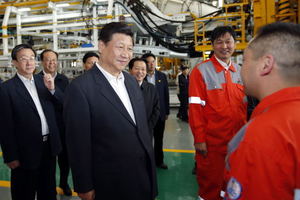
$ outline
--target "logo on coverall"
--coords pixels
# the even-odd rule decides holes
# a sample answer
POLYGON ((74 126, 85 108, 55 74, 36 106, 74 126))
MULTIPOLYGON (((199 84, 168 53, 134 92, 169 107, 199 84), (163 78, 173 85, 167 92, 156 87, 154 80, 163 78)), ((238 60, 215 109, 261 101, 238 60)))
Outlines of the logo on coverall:
POLYGON ((228 200, 235 200, 239 199, 242 191, 242 187, 240 183, 234 178, 232 177, 229 181, 227 185, 226 193, 227 193, 228 200))

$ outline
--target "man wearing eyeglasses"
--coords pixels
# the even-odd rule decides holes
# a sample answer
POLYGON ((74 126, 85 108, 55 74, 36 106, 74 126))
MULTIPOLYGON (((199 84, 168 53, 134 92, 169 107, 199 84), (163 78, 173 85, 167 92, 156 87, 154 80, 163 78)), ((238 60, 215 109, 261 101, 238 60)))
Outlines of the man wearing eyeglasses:
MULTIPOLYGON (((65 131, 62 114, 63 112, 63 108, 62 103, 61 105, 55 106, 55 111, 57 123, 60 133, 62 145, 62 150, 58 157, 58 163, 60 170, 60 180, 59 185, 63 192, 66 196, 71 196, 72 192, 68 184, 68 177, 70 169, 68 159, 65 141, 65 131)), ((54 80, 56 87, 56 92, 63 94, 66 88, 69 83, 68 78, 62 74, 58 73, 58 53, 52 50, 48 49, 45 49, 40 55, 41 63, 43 67, 43 71, 40 72, 41 75, 47 74, 51 74, 51 75, 54 79, 54 80)))
POLYGON ((56 122, 54 105, 62 104, 62 98, 57 91, 53 77, 47 73, 42 77, 41 75, 33 75, 36 65, 36 52, 28 44, 19 44, 12 51, 12 62, 17 70, 17 74, 9 80, 0 85, 0 108, 1 112, 0 121, 0 127, 2 127, 0 134, 0 138, 4 161, 11 170, 11 192, 12 200, 55 200, 56 196, 55 173, 56 157, 61 150, 61 146, 58 127, 56 122))

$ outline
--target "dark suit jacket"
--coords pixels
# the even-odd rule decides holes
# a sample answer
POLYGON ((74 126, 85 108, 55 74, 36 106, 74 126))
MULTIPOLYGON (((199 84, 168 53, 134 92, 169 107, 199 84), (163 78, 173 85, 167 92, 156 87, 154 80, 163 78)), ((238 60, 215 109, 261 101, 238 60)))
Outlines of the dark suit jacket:
MULTIPOLYGON (((17 75, 16 76, 0 85, 0 108, 1 112, 0 121, 0 125, 1 129, 0 134, 1 147, 3 151, 4 162, 7 163, 15 160, 19 160, 22 167, 29 169, 35 169, 39 166, 42 155, 42 134, 40 118, 35 105, 30 95, 25 86, 17 75)), ((53 96, 44 85, 42 77, 39 75, 34 75, 34 80, 42 107, 48 124, 50 137, 51 152, 53 156, 57 155, 61 150, 61 145, 59 135, 59 133, 56 122, 54 108, 53 104, 60 102, 61 104, 61 97, 56 92, 53 96)))
MULTIPOLYGON (((169 115, 170 113, 169 100, 169 91, 167 78, 165 74, 161 72, 156 70, 155 73, 155 87, 158 93, 160 105, 160 118, 161 120, 165 120, 166 119, 166 115, 169 115)), ((145 79, 147 82, 147 77, 145 79)))
MULTIPOLYGON (((55 78, 55 87, 56 93, 60 95, 60 97, 64 98, 64 93, 67 86, 68 86, 69 82, 68 78, 64 75, 59 73, 57 73, 57 75, 55 78)), ((63 117, 63 103, 59 104, 55 104, 55 112, 57 123, 60 133, 62 137, 61 138, 63 141, 65 138, 65 131, 63 117)), ((39 74, 42 76, 44 75, 43 71, 42 70, 39 74)))
POLYGON ((152 137, 152 133, 157 121, 158 120, 160 115, 159 100, 157 92, 154 85, 145 81, 142 82, 141 88, 143 95, 145 103, 146 108, 146 112, 148 121, 149 129, 152 137))
POLYGON ((179 90, 179 94, 183 96, 188 96, 189 79, 189 76, 187 76, 187 78, 182 74, 178 76, 179 90))
POLYGON ((120 199, 133 200, 141 200, 154 199, 157 193, 156 178, 151 137, 149 136, 144 102, 142 94, 137 82, 132 76, 124 71, 125 83, 131 102, 136 120, 136 124, 134 123, 120 99, 104 76, 98 68, 95 66, 71 82, 67 89, 65 94, 64 115, 66 126, 66 139, 73 179, 75 191, 82 193, 95 189, 96 193, 96 199, 105 199, 116 200, 120 199))

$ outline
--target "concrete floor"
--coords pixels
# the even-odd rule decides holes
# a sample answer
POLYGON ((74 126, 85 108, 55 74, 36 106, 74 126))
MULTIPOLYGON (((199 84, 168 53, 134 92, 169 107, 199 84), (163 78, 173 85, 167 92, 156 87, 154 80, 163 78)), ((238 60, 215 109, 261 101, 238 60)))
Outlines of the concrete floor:
MULTIPOLYGON (((166 126, 164 140, 165 162, 170 168, 167 170, 158 169, 158 175, 159 195, 156 200, 195 200, 197 197, 197 185, 196 181, 195 176, 191 174, 192 169, 194 165, 193 142, 193 137, 191 133, 190 129, 187 123, 180 120, 176 118, 176 114, 178 109, 173 108, 169 117, 166 122, 166 126)), ((0 180, 5 180, 7 185, 9 178, 9 171, 3 163, 1 156, 0 158, 0 180)), ((10 191, 9 187, 5 186, 0 188, 0 200, 11 200, 10 195, 10 191)), ((79 200, 79 198, 75 196, 71 197, 67 197, 59 194, 57 200, 79 200)), ((171 101, 174 101, 173 105, 176 105, 176 97, 173 92, 171 95, 171 101)), ((0 186, 4 184, 0 182, 0 186)), ((70 180, 71 183, 71 177, 70 180)))

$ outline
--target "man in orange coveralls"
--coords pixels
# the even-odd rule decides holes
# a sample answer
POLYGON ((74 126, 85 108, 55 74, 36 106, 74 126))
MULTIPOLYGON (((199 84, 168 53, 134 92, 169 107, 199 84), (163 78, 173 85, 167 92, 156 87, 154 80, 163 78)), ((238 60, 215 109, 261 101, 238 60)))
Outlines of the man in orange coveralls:
POLYGON ((224 181, 225 159, 227 151, 227 144, 238 130, 246 123, 246 100, 240 75, 240 66, 231 62, 231 57, 235 49, 235 33, 231 27, 225 26, 214 28, 211 35, 211 40, 214 54, 210 59, 195 66, 190 76, 189 97, 189 121, 194 137, 194 145, 196 150, 197 174, 197 179, 199 186, 199 199, 212 200, 217 200, 221 199, 221 193, 224 193, 226 181, 224 181))
POLYGON ((226 200, 235 200, 239 199, 246 200, 300 200, 300 25, 288 23, 273 23, 262 28, 244 52, 244 62, 241 73, 245 86, 246 93, 255 97, 261 101, 254 111, 250 120, 237 134, 228 145, 228 151, 229 161, 226 167, 229 171, 230 179, 227 185, 226 194, 226 200))

